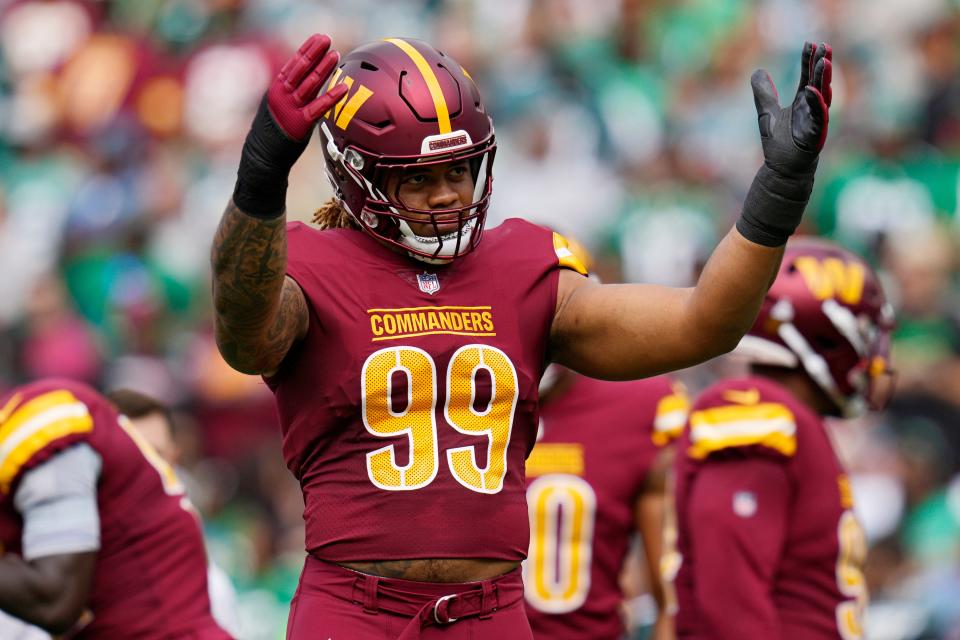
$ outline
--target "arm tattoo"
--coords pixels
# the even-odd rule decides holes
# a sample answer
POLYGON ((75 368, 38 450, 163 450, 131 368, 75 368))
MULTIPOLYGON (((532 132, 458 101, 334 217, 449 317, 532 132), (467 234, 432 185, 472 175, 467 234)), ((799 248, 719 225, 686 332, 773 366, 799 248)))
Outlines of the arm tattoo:
POLYGON ((294 342, 306 332, 308 318, 306 303, 297 284, 285 276, 287 246, 286 242, 285 219, 263 220, 245 214, 231 201, 225 210, 215 236, 211 257, 213 276, 213 295, 217 343, 225 360, 237 370, 247 373, 265 373, 275 370, 294 342))

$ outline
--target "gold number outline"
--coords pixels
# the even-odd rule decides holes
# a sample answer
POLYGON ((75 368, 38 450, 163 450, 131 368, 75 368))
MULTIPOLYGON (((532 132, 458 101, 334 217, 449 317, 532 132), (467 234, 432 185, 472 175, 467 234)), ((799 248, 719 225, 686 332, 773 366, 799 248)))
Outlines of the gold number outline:
POLYGON ((569 474, 547 474, 531 482, 526 493, 529 506, 530 530, 530 545, 528 557, 523 564, 526 601, 537 610, 552 614, 568 613, 581 607, 587 599, 591 586, 592 556, 597 502, 595 490, 582 478, 569 474), (556 517, 560 506, 566 507, 559 513, 567 514, 560 523, 556 517), (552 567, 558 567, 557 574, 551 577, 547 574, 552 567), (570 498, 580 499, 581 505, 569 504, 570 498), (551 589, 551 584, 561 588, 551 589))
POLYGON ((409 457, 407 465, 402 467, 396 464, 396 455, 395 444, 389 444, 366 454, 366 468, 370 482, 380 489, 391 491, 407 491, 420 489, 430 484, 435 478, 439 470, 438 437, 435 411, 437 403, 436 364, 430 354, 420 348, 409 346, 395 346, 378 350, 366 358, 361 373, 361 414, 363 424, 368 433, 379 438, 391 438, 406 434, 408 445, 409 457), (408 403, 403 415, 409 412, 413 404, 413 374, 409 369, 400 365, 401 351, 411 351, 423 357, 430 366, 431 394, 430 410, 432 467, 429 476, 421 482, 409 485, 405 484, 405 472, 413 467, 415 460, 414 438, 411 427, 391 434, 383 434, 375 431, 368 420, 367 372, 371 363, 382 353, 393 352, 396 357, 396 365, 387 372, 387 384, 388 394, 386 398, 388 412, 397 417, 401 417, 394 413, 390 405, 389 392, 392 376, 395 371, 403 371, 408 379, 408 403), (371 460, 387 452, 394 468, 400 472, 401 484, 397 486, 385 485, 376 479, 371 460))
POLYGON ((498 454, 502 459, 502 470, 493 487, 486 487, 487 474, 494 465, 494 450, 495 444, 492 429, 487 431, 487 467, 481 470, 476 462, 476 445, 451 448, 446 451, 448 466, 452 475, 457 482, 476 493, 495 494, 501 492, 508 469, 508 451, 512 436, 512 432, 519 393, 519 386, 516 369, 509 357, 501 350, 489 345, 473 344, 460 347, 453 355, 448 363, 446 380, 447 395, 444 407, 444 417, 448 424, 461 434, 478 437, 477 432, 462 429, 450 415, 452 380, 454 369, 461 354, 471 349, 478 349, 480 358, 480 362, 470 374, 471 397, 468 406, 476 416, 488 416, 498 401, 497 393, 501 386, 498 382, 498 374, 484 362, 484 351, 491 351, 503 358, 508 366, 513 390, 508 413, 508 423, 505 437, 502 441, 502 449, 498 454), (481 368, 486 368, 491 378, 491 396, 486 411, 478 413, 472 409, 476 398, 476 373, 481 368), (455 459, 462 452, 469 454, 472 467, 479 473, 483 486, 479 487, 462 477, 456 468, 455 459))
POLYGON ((838 589, 842 595, 854 599, 843 601, 837 605, 835 614, 839 633, 844 640, 859 640, 864 637, 863 626, 863 618, 869 599, 865 578, 862 569, 866 554, 866 539, 862 528, 853 511, 847 510, 842 513, 839 521, 837 531, 839 547, 836 568, 836 578, 838 589))

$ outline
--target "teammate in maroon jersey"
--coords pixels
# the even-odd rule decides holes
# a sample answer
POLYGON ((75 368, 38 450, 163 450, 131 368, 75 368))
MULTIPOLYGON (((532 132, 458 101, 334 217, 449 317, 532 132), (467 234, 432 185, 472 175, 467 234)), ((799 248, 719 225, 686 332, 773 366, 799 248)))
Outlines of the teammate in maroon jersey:
MULTIPOLYGON (((180 452, 174 436, 174 415, 170 408, 156 399, 131 389, 120 388, 112 390, 105 396, 129 422, 128 422, 156 452, 164 462, 182 477, 183 473, 178 470, 180 452)), ((240 622, 237 607, 237 596, 229 575, 212 560, 208 557, 207 574, 208 591, 212 616, 219 626, 232 635, 240 635, 240 622)), ((185 487, 188 498, 190 487, 185 487)))
POLYGON ((217 341, 224 358, 239 371, 262 374, 276 395, 283 432, 285 461, 303 487, 308 558, 290 614, 289 637, 411 638, 416 636, 530 638, 518 565, 529 549, 523 461, 534 444, 537 420, 537 383, 548 359, 595 377, 631 379, 688 366, 732 348, 751 323, 808 198, 827 127, 831 69, 829 47, 804 46, 800 89, 791 105, 781 110, 770 77, 758 71, 753 78, 765 157, 737 225, 719 245, 695 289, 590 284, 561 236, 515 218, 483 234, 491 190, 495 143, 492 124, 469 73, 448 56, 421 42, 393 38, 362 46, 340 60, 327 37, 315 35, 287 63, 267 91, 243 148, 235 191, 218 228, 212 254, 217 341), (317 124, 335 199, 318 213, 323 231, 283 220, 287 176, 317 124))
POLYGON ((625 631, 618 609, 624 597, 618 584, 632 533, 640 532, 655 597, 662 610, 663 600, 659 584, 663 503, 663 473, 656 468, 662 446, 682 430, 688 410, 686 395, 664 376, 631 382, 605 382, 583 376, 551 364, 548 386, 541 385, 541 436, 526 462, 527 499, 530 516, 530 551, 523 566, 527 613, 535 638, 546 640, 619 640, 625 631))
POLYGON ((19 387, 0 399, 0 544, 4 553, 0 560, 0 609, 56 634, 69 633, 69 638, 188 638, 218 640, 230 638, 212 619, 207 592, 206 555, 198 522, 173 472, 104 398, 85 386, 70 381, 51 379, 19 387))
POLYGON ((850 485, 825 429, 824 416, 853 416, 868 406, 878 409, 889 395, 888 350, 893 314, 869 265, 853 254, 825 241, 799 240, 788 244, 782 267, 757 320, 740 348, 753 362, 753 376, 721 382, 707 389, 693 406, 686 434, 678 444, 676 463, 677 552, 664 564, 674 572, 678 608, 675 627, 679 638, 819 640, 863 638, 862 613, 868 598, 862 568, 866 552, 865 537, 853 513, 850 485))

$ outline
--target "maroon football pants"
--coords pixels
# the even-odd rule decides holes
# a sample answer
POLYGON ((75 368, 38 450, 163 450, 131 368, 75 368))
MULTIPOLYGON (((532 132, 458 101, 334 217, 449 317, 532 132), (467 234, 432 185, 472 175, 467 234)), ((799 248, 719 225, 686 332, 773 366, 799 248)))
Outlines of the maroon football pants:
POLYGON ((533 640, 523 601, 523 585, 519 569, 490 580, 465 583, 430 583, 378 577, 358 572, 308 556, 292 603, 288 621, 287 640, 477 640, 487 638, 506 640, 533 640))

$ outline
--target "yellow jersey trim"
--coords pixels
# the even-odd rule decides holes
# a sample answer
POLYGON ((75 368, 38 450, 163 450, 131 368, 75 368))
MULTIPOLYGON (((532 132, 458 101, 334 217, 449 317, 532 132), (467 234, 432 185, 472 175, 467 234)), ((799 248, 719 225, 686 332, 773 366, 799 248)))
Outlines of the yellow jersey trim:
POLYGON ((486 337, 494 337, 498 334, 487 332, 469 332, 449 330, 437 330, 433 331, 429 331, 389 336, 376 337, 371 339, 372 342, 392 340, 430 335, 438 335, 442 334, 449 335, 475 336, 486 337))
POLYGON ((486 310, 492 310, 492 306, 429 306, 402 308, 368 308, 366 313, 404 312, 411 311, 457 310, 475 311, 486 310))
POLYGON ((588 276, 588 270, 581 260, 574 254, 570 247, 570 242, 563 236, 557 232, 553 232, 553 245, 558 261, 559 266, 573 270, 585 276, 588 276))
POLYGON ((558 473, 582 476, 585 470, 583 445, 576 443, 539 443, 534 446, 526 462, 525 475, 529 478, 558 473))

